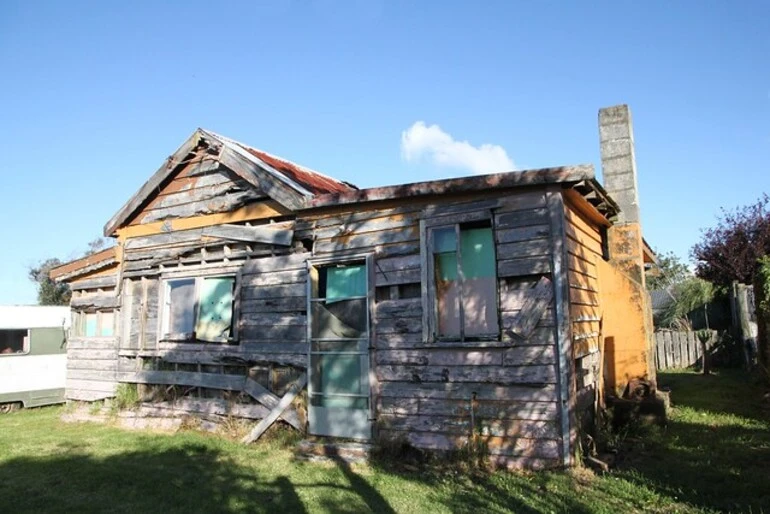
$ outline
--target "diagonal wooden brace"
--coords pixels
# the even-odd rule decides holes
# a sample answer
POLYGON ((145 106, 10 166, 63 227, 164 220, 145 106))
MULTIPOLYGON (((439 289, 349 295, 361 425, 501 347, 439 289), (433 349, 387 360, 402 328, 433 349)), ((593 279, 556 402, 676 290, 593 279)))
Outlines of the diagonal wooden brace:
POLYGON ((247 444, 256 440, 276 421, 291 404, 294 399, 305 386, 307 382, 307 373, 303 373, 296 382, 291 385, 286 393, 275 407, 271 411, 268 416, 261 420, 257 425, 247 436, 242 439, 242 443, 247 444))
MULTIPOLYGON (((280 398, 251 378, 247 378, 244 387, 244 391, 264 406, 271 410, 277 407, 280 402, 280 398)), ((292 408, 288 408, 280 415, 280 419, 282 419, 298 430, 303 431, 302 423, 296 411, 292 408)))

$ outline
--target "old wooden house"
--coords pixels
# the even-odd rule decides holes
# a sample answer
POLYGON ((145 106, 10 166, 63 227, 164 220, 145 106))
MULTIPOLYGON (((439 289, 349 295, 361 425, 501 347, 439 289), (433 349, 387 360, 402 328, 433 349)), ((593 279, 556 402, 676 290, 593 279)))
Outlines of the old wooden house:
POLYGON ((651 377, 648 300, 643 285, 643 265, 652 256, 641 237, 630 115, 625 105, 599 111, 605 186, 598 184, 591 165, 569 166, 361 189, 203 129, 196 130, 105 225, 105 235, 115 239, 115 247, 54 269, 51 276, 72 286, 73 327, 68 341, 67 399, 91 401, 114 397, 118 384, 139 384, 146 407, 159 415, 235 416, 255 420, 254 437, 277 419, 311 435, 363 440, 397 439, 421 448, 454 449, 470 444, 483 444, 492 463, 503 466, 538 468, 572 464, 580 419, 591 411, 597 389, 622 389, 629 378, 651 377))

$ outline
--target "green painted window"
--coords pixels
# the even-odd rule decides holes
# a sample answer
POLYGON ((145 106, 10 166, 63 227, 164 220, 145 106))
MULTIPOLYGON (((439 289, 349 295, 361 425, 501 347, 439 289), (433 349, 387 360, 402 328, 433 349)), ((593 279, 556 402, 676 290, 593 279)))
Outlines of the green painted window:
POLYGON ((365 265, 346 265, 344 266, 339 266, 324 268, 321 271, 326 273, 326 293, 325 298, 329 301, 349 299, 347 298, 366 296, 367 292, 366 273, 366 269, 365 265))
POLYGON ((234 277, 215 277, 213 278, 204 278, 200 284, 198 317, 195 332, 198 339, 210 341, 225 339, 231 336, 233 305, 234 277))
POLYGON ((226 341, 234 336, 235 277, 227 276, 225 277, 196 277, 167 280, 165 284, 166 289, 163 316, 163 337, 169 337, 212 342, 221 342, 226 341))
POLYGON ((491 337, 499 335, 496 266, 494 236, 490 221, 433 228, 431 232, 436 325, 436 335, 442 339, 462 340, 477 337, 491 337))

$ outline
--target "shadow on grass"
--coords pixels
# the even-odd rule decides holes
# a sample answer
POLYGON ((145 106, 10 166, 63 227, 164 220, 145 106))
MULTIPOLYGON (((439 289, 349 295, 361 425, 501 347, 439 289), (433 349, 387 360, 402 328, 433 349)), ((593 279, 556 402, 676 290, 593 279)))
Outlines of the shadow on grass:
POLYGON ((176 449, 162 451, 154 450, 122 453, 99 459, 80 452, 84 450, 73 444, 67 455, 16 458, 0 465, 0 512, 18 513, 31 512, 162 512, 166 513, 185 512, 233 513, 306 512, 288 477, 279 476, 267 481, 248 473, 219 452, 201 445, 192 444, 176 449))
POLYGON ((692 505, 727 511, 770 512, 770 488, 767 481, 770 474, 770 418, 761 405, 762 397, 761 390, 746 377, 734 372, 724 372, 716 377, 682 373, 659 374, 659 384, 670 386, 675 411, 666 430, 653 432, 635 444, 619 474, 630 481, 692 505), (676 410, 677 407, 687 407, 692 410, 676 410))

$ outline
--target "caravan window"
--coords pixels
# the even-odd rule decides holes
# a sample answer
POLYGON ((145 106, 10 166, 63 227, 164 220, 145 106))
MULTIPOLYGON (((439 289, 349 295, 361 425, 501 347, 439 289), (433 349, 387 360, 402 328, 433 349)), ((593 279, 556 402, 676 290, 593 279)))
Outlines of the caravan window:
POLYGON ((28 342, 29 344, 29 333, 27 330, 19 329, 8 329, 6 330, 0 330, 0 355, 17 354, 29 352, 28 342))

